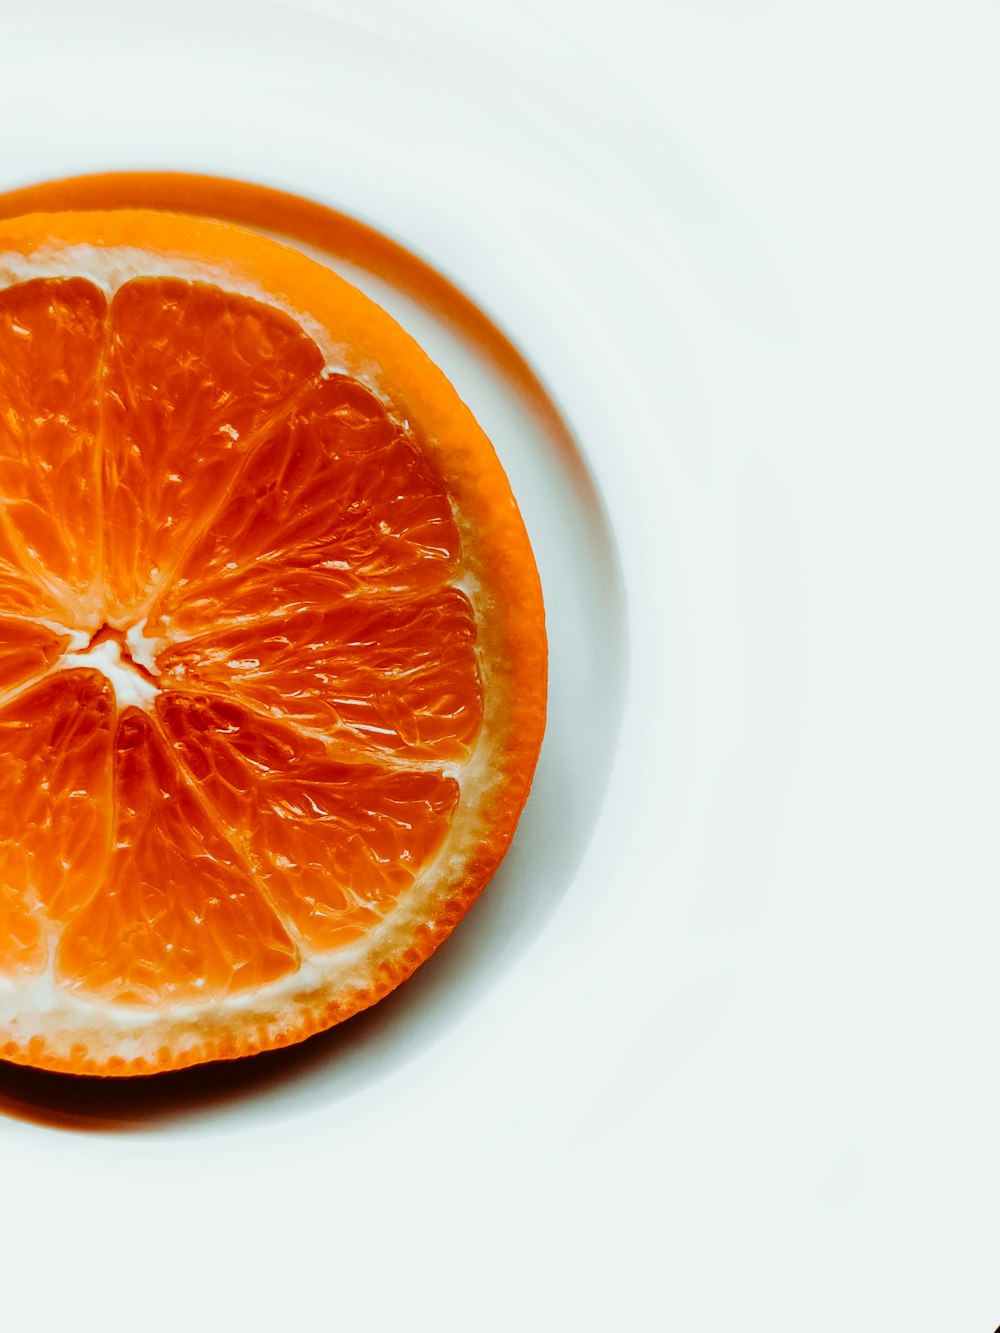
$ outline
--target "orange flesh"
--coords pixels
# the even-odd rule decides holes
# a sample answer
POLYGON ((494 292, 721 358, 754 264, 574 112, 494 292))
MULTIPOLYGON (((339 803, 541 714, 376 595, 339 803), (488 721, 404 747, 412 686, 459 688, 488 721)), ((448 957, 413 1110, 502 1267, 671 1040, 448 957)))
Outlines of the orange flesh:
POLYGON ((331 950, 350 944, 384 916, 443 844, 460 792, 444 767, 469 757, 484 714, 472 607, 457 586, 462 549, 445 487, 411 436, 361 384, 324 372, 320 350, 287 315, 245 297, 174 278, 136 278, 110 300, 84 278, 45 278, 0 291, 0 807, 9 814, 0 842, 0 976, 29 977, 51 965, 56 982, 74 993, 143 1006, 198 1001, 260 987, 298 968, 301 950, 331 950), (119 707, 107 676, 63 656, 110 644, 128 663, 133 631, 154 648, 132 662, 152 702, 119 707))

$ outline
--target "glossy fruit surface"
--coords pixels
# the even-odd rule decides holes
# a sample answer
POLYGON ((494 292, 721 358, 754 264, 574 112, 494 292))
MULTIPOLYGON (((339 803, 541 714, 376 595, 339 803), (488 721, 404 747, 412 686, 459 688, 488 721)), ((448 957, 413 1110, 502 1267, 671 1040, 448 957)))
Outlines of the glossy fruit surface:
POLYGON ((545 722, 545 635, 539 584, 524 527, 493 449, 443 376, 389 317, 352 287, 300 253, 235 226, 154 212, 39 214, 0 225, 0 1013, 0 1056, 49 1068, 116 1075, 151 1072, 288 1044, 345 1018, 389 992, 439 944, 479 893, 506 851, 529 787, 545 722))

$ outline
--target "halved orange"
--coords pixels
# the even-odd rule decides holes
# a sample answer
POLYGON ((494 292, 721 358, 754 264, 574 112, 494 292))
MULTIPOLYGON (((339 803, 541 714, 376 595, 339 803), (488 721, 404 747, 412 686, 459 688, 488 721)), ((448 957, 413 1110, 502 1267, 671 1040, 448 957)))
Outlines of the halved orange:
POLYGON ((0 224, 0 1057, 51 1069, 100 1074, 145 1074, 286 1045, 348 1017, 394 989, 447 936, 493 874, 510 841, 532 779, 545 721, 546 645, 540 587, 526 532, 495 452, 444 376, 383 310, 324 267, 272 239, 223 223, 150 211, 41 213, 0 224))

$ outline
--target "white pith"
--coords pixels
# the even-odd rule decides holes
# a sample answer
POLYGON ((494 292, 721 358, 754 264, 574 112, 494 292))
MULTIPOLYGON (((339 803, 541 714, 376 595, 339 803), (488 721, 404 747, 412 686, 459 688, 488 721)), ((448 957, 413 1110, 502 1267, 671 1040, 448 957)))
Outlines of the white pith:
MULTIPOLYGON (((428 904, 438 901, 444 885, 457 883, 482 834, 482 802, 496 778, 491 761, 495 720, 487 659, 479 655, 484 699, 483 725, 475 749, 464 764, 413 763, 414 769, 438 769, 459 781, 461 798, 445 844, 384 919, 357 944, 326 953, 310 952, 287 919, 282 922, 299 947, 302 963, 295 972, 257 989, 192 1004, 142 1007, 89 999, 68 989, 55 977, 55 935, 44 972, 24 980, 0 976, 0 1047, 6 1038, 22 1046, 40 1035, 49 1051, 66 1056, 74 1045, 82 1042, 95 1059, 110 1052, 126 1060, 146 1056, 160 1044, 179 1050, 197 1045, 214 1028, 253 1022, 261 1032, 282 1031, 310 1000, 368 987, 378 959, 391 951, 393 938, 407 933, 428 915, 428 904)), ((381 397, 391 413, 392 406, 379 391, 377 373, 344 361, 344 350, 329 330, 244 276, 189 260, 149 254, 141 249, 75 246, 35 252, 31 257, 0 253, 0 289, 32 278, 70 276, 90 280, 110 298, 121 285, 139 276, 164 276, 210 282, 222 289, 270 304, 294 318, 319 345, 329 373, 349 373, 381 397)), ((128 658, 156 677, 157 657, 165 641, 145 637, 145 620, 122 628, 126 654, 115 639, 91 645, 89 632, 50 625, 71 640, 53 671, 84 668, 99 670, 112 685, 119 710, 134 706, 149 711, 159 687, 131 665, 128 658)), ((452 582, 471 601, 477 621, 481 621, 482 593, 475 571, 464 568, 452 582)))
POLYGON ((63 653, 54 670, 65 670, 77 668, 96 669, 108 680, 114 693, 118 711, 133 706, 149 712, 152 701, 161 691, 142 676, 122 655, 120 646, 116 641, 108 640, 80 652, 63 653))

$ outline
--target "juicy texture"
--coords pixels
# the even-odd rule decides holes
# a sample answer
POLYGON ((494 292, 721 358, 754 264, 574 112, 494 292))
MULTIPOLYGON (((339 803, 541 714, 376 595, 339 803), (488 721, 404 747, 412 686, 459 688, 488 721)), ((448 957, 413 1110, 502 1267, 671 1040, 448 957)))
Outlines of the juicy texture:
POLYGON ((45 967, 56 924, 69 920, 94 891, 103 874, 110 847, 111 829, 110 759, 114 728, 113 701, 105 683, 91 672, 65 672, 24 691, 0 710, 0 808, 5 812, 0 852, 0 973, 21 975, 36 973, 45 967))
POLYGON ((172 279, 137 279, 120 288, 112 301, 108 322, 102 469, 105 559, 104 593, 113 616, 126 617, 169 577, 169 570, 234 480, 260 433, 273 424, 292 397, 323 367, 319 350, 286 315, 214 288, 172 279))
POLYGON ((161 706, 165 727, 223 826, 243 847, 262 884, 308 945, 321 950, 349 942, 380 919, 442 842, 460 794, 455 780, 433 771, 384 769, 376 763, 334 759, 322 743, 220 700, 164 696, 161 706))
MULTIPOLYGON (((61 601, 78 605, 99 579, 101 554, 100 451, 98 447, 102 399, 101 385, 106 347, 106 301, 101 290, 81 278, 54 282, 42 279, 13 286, 0 293, 0 493, 3 497, 2 522, 7 544, 2 552, 20 578, 46 587, 56 580, 61 587, 61 601)), ((4 610, 20 609, 16 596, 0 602, 4 610)), ((41 591, 31 600, 35 609, 46 599, 41 591)))
POLYGON ((460 588, 461 544, 446 489, 411 434, 356 379, 325 374, 320 349, 287 314, 211 285, 172 278, 132 279, 111 297, 81 278, 46 278, 0 291, 0 876, 0 980, 49 973, 68 994, 138 1007, 195 1003, 261 988, 299 968, 303 952, 347 947, 384 918, 441 848, 462 798, 449 769, 471 755, 484 718, 475 615, 460 588), (121 705, 108 675, 81 663, 80 649, 111 637, 149 690, 149 706, 121 705))

